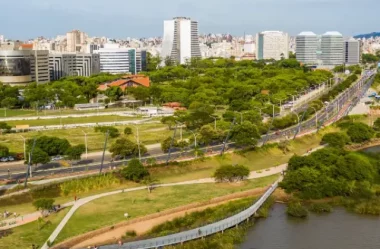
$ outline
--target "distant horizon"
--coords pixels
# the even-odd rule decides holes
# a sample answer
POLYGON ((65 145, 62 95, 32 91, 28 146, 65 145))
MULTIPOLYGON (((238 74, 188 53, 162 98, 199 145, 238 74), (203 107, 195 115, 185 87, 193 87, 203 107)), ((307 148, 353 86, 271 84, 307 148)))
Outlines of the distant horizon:
POLYGON ((185 16, 199 22, 199 34, 230 34, 234 36, 243 36, 244 33, 253 35, 264 30, 281 30, 294 36, 303 31, 312 31, 317 34, 322 34, 328 31, 338 31, 346 37, 370 33, 378 29, 377 18, 377 12, 380 8, 380 0, 363 0, 359 2, 355 0, 238 0, 231 1, 227 0, 165 0, 165 2, 150 0, 134 2, 129 2, 122 0, 109 0, 105 3, 98 0, 67 0, 63 2, 56 0, 18 0, 17 5, 10 1, 2 2, 2 17, 4 21, 0 23, 0 34, 8 39, 19 40, 27 40, 42 36, 48 38, 56 37, 74 29, 78 29, 87 33, 92 37, 106 37, 118 39, 124 39, 128 37, 138 38, 159 37, 163 35, 163 21, 178 16, 185 16))

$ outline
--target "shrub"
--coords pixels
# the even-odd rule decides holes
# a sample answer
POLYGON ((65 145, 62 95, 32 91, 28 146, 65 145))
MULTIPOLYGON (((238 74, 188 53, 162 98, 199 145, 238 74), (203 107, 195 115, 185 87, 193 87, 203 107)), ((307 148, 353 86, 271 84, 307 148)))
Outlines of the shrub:
POLYGON ((218 168, 214 174, 214 177, 216 181, 221 182, 230 182, 241 181, 248 177, 250 172, 248 168, 242 165, 226 165, 219 168, 218 168))
POLYGON ((308 216, 308 212, 306 208, 299 202, 291 202, 290 204, 289 202, 287 209, 286 208, 286 213, 290 216, 300 218, 305 218, 308 216))
POLYGON ((137 235, 136 231, 132 230, 128 231, 127 231, 125 235, 127 237, 136 237, 137 235))
POLYGON ((130 135, 134 132, 132 132, 132 128, 128 127, 125 127, 124 132, 125 135, 130 135))
POLYGON ((124 138, 118 138, 111 146, 109 150, 112 154, 113 157, 118 156, 120 156, 124 158, 132 155, 134 156, 138 156, 140 151, 143 156, 146 152, 147 154, 147 149, 144 145, 140 143, 140 145, 137 144, 128 139, 124 138))
POLYGON ((39 199, 33 202, 33 206, 38 210, 44 211, 42 210, 48 210, 52 209, 54 203, 54 199, 46 198, 42 198, 44 199, 39 199))
POLYGON ((332 133, 328 133, 323 136, 322 141, 323 143, 327 143, 329 146, 336 147, 343 147, 350 142, 350 137, 345 134, 346 133, 338 132, 334 132, 332 133))
POLYGON ((332 211, 332 207, 329 204, 325 203, 314 203, 310 205, 309 208, 310 211, 316 213, 328 213, 332 211))
POLYGON ((347 131, 347 135, 351 138, 351 141, 355 143, 359 143, 364 142, 369 140, 373 137, 375 133, 373 129, 367 125, 362 123, 354 123, 350 125, 347 131))
POLYGON ((122 169, 121 170, 120 172, 123 177, 128 180, 135 181, 133 182, 138 182, 145 178, 145 177, 149 176, 149 172, 148 171, 142 164, 138 159, 131 159, 133 160, 129 161, 128 166, 122 169))
POLYGON ((63 196, 75 195, 76 194, 90 192, 88 191, 105 188, 112 186, 119 185, 120 183, 120 179, 118 178, 113 174, 109 173, 109 174, 87 177, 88 178, 75 179, 61 183, 60 186, 60 192, 61 192, 63 196))

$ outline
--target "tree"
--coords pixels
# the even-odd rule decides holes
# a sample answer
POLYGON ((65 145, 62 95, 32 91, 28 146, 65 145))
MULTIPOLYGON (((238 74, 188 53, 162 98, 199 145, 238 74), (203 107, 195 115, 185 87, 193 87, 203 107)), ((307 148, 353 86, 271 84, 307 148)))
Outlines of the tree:
POLYGON ((5 157, 9 155, 9 151, 8 147, 4 146, 5 145, 0 145, 0 157, 5 157))
POLYGON ((169 130, 176 124, 176 120, 175 117, 171 116, 166 116, 161 118, 161 123, 167 125, 168 125, 169 130))
POLYGON ((52 209, 55 201, 53 200, 55 199, 47 198, 41 198, 43 199, 38 199, 33 202, 33 206, 38 210, 42 212, 47 211, 52 209))
POLYGON ((66 156, 67 155, 69 160, 79 160, 81 159, 81 155, 85 152, 85 145, 81 144, 78 145, 70 147, 66 152, 66 156))
POLYGON ((155 56, 152 56, 152 54, 148 52, 147 53, 147 67, 146 71, 153 71, 157 70, 158 66, 161 64, 162 60, 159 55, 155 56))
POLYGON ((139 182, 144 179, 144 178, 149 176, 149 172, 148 171, 142 164, 138 159, 133 159, 129 161, 128 166, 122 169, 121 170, 121 174, 125 179, 130 180, 135 182, 139 182))
POLYGON ((375 122, 374 123, 373 127, 376 131, 380 131, 380 118, 377 118, 375 122))
POLYGON ((148 176, 144 178, 142 182, 146 185, 149 193, 151 193, 153 189, 154 189, 157 184, 159 184, 159 180, 156 179, 151 177, 152 176, 148 176))
POLYGON ((0 132, 1 134, 5 133, 9 133, 11 130, 11 125, 10 127, 7 123, 3 122, 0 122, 0 132))
MULTIPOLYGON (((36 139, 36 143, 35 147, 40 149, 49 155, 47 156, 64 155, 69 148, 70 144, 67 139, 62 139, 57 137, 41 136, 36 139)), ((28 139, 27 142, 27 150, 31 150, 33 143, 34 139, 28 139)))
POLYGON ((256 126, 251 123, 245 120, 242 124, 238 125, 237 125, 232 129, 231 136, 232 141, 234 141, 237 145, 242 146, 254 146, 257 144, 257 140, 261 137, 256 126))
POLYGON ((136 98, 134 99, 140 100, 144 102, 145 102, 149 101, 150 97, 150 89, 146 87, 140 86, 139 87, 133 88, 132 88, 129 90, 128 91, 136 98))
POLYGON ((342 148, 347 144, 350 142, 350 137, 345 134, 346 133, 338 132, 332 132, 334 133, 329 133, 325 134, 322 138, 322 143, 326 143, 330 146, 335 147, 342 148))
MULTIPOLYGON (((112 154, 113 157, 118 156, 120 156, 124 158, 130 156, 138 156, 139 154, 139 145, 125 138, 118 138, 111 146, 109 150, 112 154)), ((140 144, 140 154, 143 155, 147 153, 147 149, 144 145, 140 144)))
POLYGON ((119 100, 120 98, 123 94, 123 92, 120 87, 114 86, 112 86, 107 89, 106 88, 105 94, 111 101, 112 102, 119 100))
POLYGON ((313 157, 309 156, 299 156, 295 155, 291 157, 288 163, 288 170, 296 170, 303 167, 308 167, 313 168, 317 167, 318 163, 313 157))
POLYGON ((349 180, 356 180, 360 181, 365 180, 371 182, 374 180, 375 170, 373 166, 368 159, 361 155, 354 153, 350 153, 345 156, 340 158, 337 162, 337 174, 349 180))
MULTIPOLYGON (((45 164, 49 162, 50 160, 50 158, 48 154, 44 151, 38 147, 35 147, 32 155, 32 159, 31 164, 37 165, 38 164, 45 164)), ((26 163, 29 162, 29 153, 27 153, 26 163)))
POLYGON ((210 125, 203 125, 199 131, 199 132, 201 136, 199 140, 203 143, 207 145, 207 146, 213 141, 216 136, 216 132, 212 126, 210 125))
POLYGON ((132 130, 133 129, 129 127, 125 127, 124 132, 125 135, 129 135, 133 134, 132 130))
POLYGON ((109 133, 109 137, 114 138, 118 137, 120 134, 118 129, 114 127, 110 126, 98 126, 94 128, 95 133, 96 132, 107 133, 108 130, 109 133))
POLYGON ((14 105, 16 105, 18 101, 17 98, 11 97, 7 97, 1 101, 1 106, 7 108, 12 108, 16 106, 14 105))
POLYGON ((373 129, 367 125, 363 123, 354 123, 350 125, 347 131, 347 135, 350 137, 352 142, 357 143, 361 143, 369 140, 373 137, 375 133, 373 129))
POLYGON ((224 165, 217 169, 214 174, 214 177, 217 182, 232 182, 241 181, 248 177, 250 172, 248 168, 242 165, 224 165))
MULTIPOLYGON (((172 137, 169 137, 167 138, 161 142, 161 150, 165 153, 169 152, 169 149, 172 141, 172 137)), ((177 144, 176 139, 173 143, 172 147, 175 148, 173 147, 177 147, 177 144)))

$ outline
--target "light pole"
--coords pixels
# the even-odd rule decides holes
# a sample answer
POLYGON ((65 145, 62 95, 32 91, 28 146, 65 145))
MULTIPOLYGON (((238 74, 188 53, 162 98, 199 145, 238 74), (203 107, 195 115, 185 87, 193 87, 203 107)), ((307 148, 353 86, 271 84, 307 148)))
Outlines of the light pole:
POLYGON ((20 135, 20 136, 23 140, 23 144, 24 156, 25 161, 26 159, 26 140, 24 136, 20 135))
POLYGON ((271 107, 273 108, 272 111, 273 115, 272 113, 273 120, 275 117, 275 105, 271 103, 268 104, 273 106, 271 107))
POLYGON ((182 133, 183 135, 182 130, 183 123, 182 123, 178 121, 175 122, 180 125, 180 139, 182 142, 183 139, 182 133))
POLYGON ((274 98, 275 100, 279 100, 280 102, 280 114, 281 116, 282 108, 282 101, 286 99, 282 99, 274 98))
POLYGON ((214 119, 214 130, 216 130, 216 122, 217 118, 213 116, 210 115, 210 117, 214 119))
POLYGON ((197 150, 196 152, 197 146, 197 140, 196 139, 199 134, 197 134, 194 132, 190 130, 191 134, 192 133, 194 137, 194 144, 195 156, 197 159, 197 150))
POLYGON ((141 161, 141 153, 140 146, 139 133, 139 129, 137 124, 135 122, 134 126, 135 125, 137 133, 136 134, 136 138, 138 145, 139 160, 141 161))
POLYGON ((88 150, 87 137, 87 133, 83 132, 85 131, 83 129, 82 131, 85 137, 85 145, 86 159, 88 159, 88 150))

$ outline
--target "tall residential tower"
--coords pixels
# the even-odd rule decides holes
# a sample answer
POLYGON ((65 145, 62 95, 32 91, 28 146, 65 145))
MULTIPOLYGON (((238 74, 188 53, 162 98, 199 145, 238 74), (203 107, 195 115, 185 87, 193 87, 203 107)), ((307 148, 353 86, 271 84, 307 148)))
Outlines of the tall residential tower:
POLYGON ((164 21, 164 31, 161 56, 164 62, 167 57, 168 57, 174 62, 181 64, 185 64, 188 59, 195 58, 200 58, 201 56, 198 34, 198 24, 197 22, 185 17, 177 17, 171 20, 164 21))
POLYGON ((297 60, 305 64, 312 65, 316 64, 317 62, 317 54, 318 40, 317 35, 312 32, 301 32, 296 38, 296 56, 297 60))
POLYGON ((284 59, 289 59, 289 35, 286 33, 278 31, 264 31, 256 35, 256 57, 258 60, 267 59, 273 59, 277 60, 284 59))

